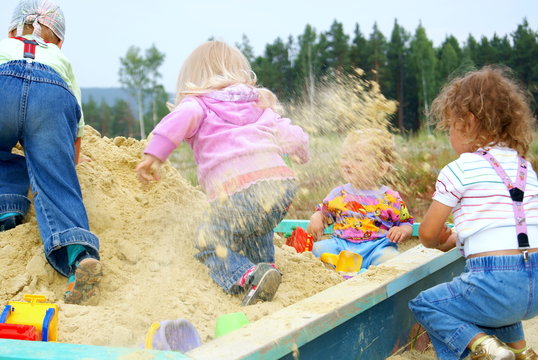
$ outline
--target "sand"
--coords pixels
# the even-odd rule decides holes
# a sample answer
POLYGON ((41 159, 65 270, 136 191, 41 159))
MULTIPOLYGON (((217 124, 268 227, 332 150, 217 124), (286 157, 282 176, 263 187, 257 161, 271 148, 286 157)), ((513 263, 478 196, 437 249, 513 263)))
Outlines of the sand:
POLYGON ((63 297, 67 280, 52 269, 44 257, 33 209, 22 226, 0 234, 0 284, 0 305, 12 300, 22 300, 23 294, 45 294, 49 301, 60 305, 58 341, 79 344, 136 347, 143 343, 145 334, 152 322, 170 319, 184 318, 192 322, 205 343, 213 338, 216 318, 221 314, 244 311, 251 322, 336 284, 343 280, 337 273, 327 268, 311 254, 298 254, 281 239, 276 241, 276 264, 283 273, 283 281, 274 301, 246 307, 240 307, 241 297, 226 294, 210 279, 206 267, 194 259, 195 250, 192 244, 199 219, 207 205, 204 194, 192 186, 169 164, 165 165, 163 181, 144 187, 137 180, 133 169, 140 159, 145 143, 120 137, 113 139, 104 138, 87 125, 82 147, 82 155, 91 160, 79 164, 77 168, 91 229, 100 239, 104 276, 101 286, 101 298, 98 306, 84 306, 64 304, 63 297))
MULTIPOLYGON (((294 249, 285 245, 283 239, 275 237, 277 265, 285 276, 274 301, 245 307, 240 307, 241 297, 226 294, 210 279, 206 268, 194 259, 195 250, 192 244, 199 220, 207 206, 204 194, 189 184, 169 163, 163 167, 164 175, 160 182, 145 187, 139 183, 133 170, 140 159, 145 143, 120 137, 114 139, 104 138, 88 125, 83 140, 82 155, 89 160, 79 164, 77 168, 92 231, 100 238, 104 276, 101 286, 101 298, 98 306, 82 306, 63 303, 66 280, 51 268, 44 256, 33 209, 26 218, 25 223, 12 230, 0 234, 0 284, 0 305, 12 300, 22 300, 23 294, 45 294, 49 302, 57 303, 60 307, 58 341, 77 344, 137 347, 144 343, 144 336, 152 322, 170 319, 184 318, 192 322, 200 334, 204 343, 213 339, 215 322, 219 315, 241 311, 245 313, 251 322, 317 293, 342 281, 342 277, 326 267, 310 253, 297 254, 294 249)), ((525 323, 530 343, 538 347, 538 321, 525 323)), ((432 351, 424 353, 408 352, 392 358, 396 359, 432 359, 432 351)), ((395 276, 389 273, 380 276, 395 276)))

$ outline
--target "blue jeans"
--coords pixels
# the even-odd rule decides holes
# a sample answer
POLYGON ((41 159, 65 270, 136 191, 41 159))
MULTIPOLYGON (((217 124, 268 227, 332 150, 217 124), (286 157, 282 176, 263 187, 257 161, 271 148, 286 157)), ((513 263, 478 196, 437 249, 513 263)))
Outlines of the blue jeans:
POLYGON ((71 271, 67 258, 66 245, 77 244, 83 245, 92 256, 98 258, 99 242, 97 237, 89 231, 87 214, 83 204, 81 191, 76 172, 74 147, 81 110, 74 96, 63 79, 51 68, 40 63, 17 60, 0 65, 0 214, 15 212, 26 215, 29 209, 30 201, 27 196, 31 185, 37 221, 46 257, 51 266, 64 276, 68 276, 71 271), (12 149, 19 141, 24 150, 25 157, 12 153, 12 149))
POLYGON ((200 226, 196 242, 196 248, 201 251, 195 257, 208 267, 212 279, 228 293, 238 293, 241 289, 234 285, 248 269, 262 262, 275 263, 275 254, 273 238, 276 225, 284 218, 296 192, 297 186, 294 180, 270 180, 257 183, 229 197, 223 201, 217 200, 213 201, 205 223, 200 226))
POLYGON ((314 243, 312 251, 315 256, 319 257, 324 253, 339 254, 341 251, 346 250, 356 253, 362 256, 362 260, 361 269, 366 269, 371 265, 376 265, 380 262, 378 260, 382 259, 387 255, 398 255, 397 244, 391 242, 386 237, 375 240, 356 243, 348 241, 339 237, 333 236, 332 238, 318 241, 314 243))
POLYGON ((529 260, 525 262, 522 255, 492 256, 480 257, 468 259, 463 273, 449 282, 438 285, 422 292, 414 299, 409 302, 409 306, 418 321, 427 331, 439 359, 462 359, 468 354, 467 345, 477 334, 482 332, 497 336, 501 341, 508 343, 523 340, 524 336, 521 321, 532 318, 538 314, 538 253, 529 254, 529 260))

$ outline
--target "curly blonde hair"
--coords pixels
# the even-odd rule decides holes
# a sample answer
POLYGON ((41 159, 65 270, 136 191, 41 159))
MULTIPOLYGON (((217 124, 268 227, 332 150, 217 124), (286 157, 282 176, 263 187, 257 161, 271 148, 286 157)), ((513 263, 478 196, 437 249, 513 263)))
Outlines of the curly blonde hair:
POLYGON ((259 95, 258 105, 262 108, 272 108, 280 113, 282 109, 275 95, 267 89, 256 86, 257 79, 256 75, 252 70, 248 60, 239 49, 220 41, 207 41, 196 48, 188 57, 183 64, 180 70, 177 82, 177 91, 175 99, 175 106, 186 96, 191 95, 198 95, 221 89, 237 83, 245 84, 254 88, 257 88, 259 95))
POLYGON ((394 164, 398 158, 395 147, 394 136, 387 130, 379 128, 363 128, 361 129, 356 129, 349 132, 345 138, 342 145, 344 150, 351 151, 358 151, 365 150, 360 148, 362 146, 368 146, 379 161, 385 162, 389 164, 394 164))
POLYGON ((441 91, 432 104, 430 115, 434 121, 438 121, 437 128, 447 130, 456 125, 460 126, 463 130, 469 143, 477 148, 482 147, 496 145, 509 147, 517 151, 519 155, 525 156, 533 139, 533 133, 535 120, 530 105, 530 96, 523 86, 514 78, 512 71, 508 67, 494 66, 486 66, 481 69, 469 72, 463 76, 452 79, 441 91))

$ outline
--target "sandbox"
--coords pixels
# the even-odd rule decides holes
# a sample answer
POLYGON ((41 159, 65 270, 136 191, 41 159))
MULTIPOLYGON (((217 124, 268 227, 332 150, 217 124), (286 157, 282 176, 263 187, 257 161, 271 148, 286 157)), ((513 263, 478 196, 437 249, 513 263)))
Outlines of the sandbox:
POLYGON ((392 354, 401 352, 419 345, 421 334, 406 303, 422 290, 452 278, 462 272, 464 261, 456 250, 444 253, 418 245, 383 264, 328 289, 260 319, 228 334, 213 340, 183 355, 179 353, 95 346, 55 343, 27 342, 12 340, 0 340, 0 359, 178 359, 315 359, 384 359, 392 354))
POLYGON ((144 187, 137 180, 133 170, 140 158, 145 143, 125 138, 107 139, 88 126, 81 146, 85 161, 77 167, 91 228, 100 239, 104 276, 101 285, 102 295, 98 306, 81 306, 62 303, 67 280, 52 269, 45 259, 33 211, 25 218, 25 223, 12 230, 0 234, 0 304, 21 299, 24 294, 41 294, 60 306, 59 317, 58 343, 24 342, 13 340, 0 340, 0 359, 182 359, 274 359, 298 356, 305 359, 313 358, 309 353, 324 354, 320 358, 358 358, 360 353, 364 359, 383 358, 408 344, 413 321, 407 308, 407 300, 431 284, 449 279, 461 270, 463 262, 455 252, 444 253, 419 246, 376 268, 372 268, 358 277, 345 281, 334 270, 328 269, 310 253, 297 254, 294 249, 284 245, 282 239, 276 239, 276 265, 285 274, 275 300, 241 308, 240 297, 227 295, 212 282, 205 267, 194 259, 195 250, 192 244, 196 227, 206 205, 204 193, 191 185, 170 165, 164 166, 164 177, 159 183, 144 187), (184 355, 167 352, 151 352, 140 350, 151 322, 183 318, 192 322, 200 334, 204 345, 184 355), (221 314, 244 311, 251 324, 214 340, 215 321, 221 314))

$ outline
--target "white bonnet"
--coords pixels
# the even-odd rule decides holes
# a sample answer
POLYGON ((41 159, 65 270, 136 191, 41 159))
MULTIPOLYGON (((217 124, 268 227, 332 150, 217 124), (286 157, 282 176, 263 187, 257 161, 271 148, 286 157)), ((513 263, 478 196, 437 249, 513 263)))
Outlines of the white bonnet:
POLYGON ((65 19, 62 10, 53 2, 49 0, 21 0, 14 10, 11 22, 9 26, 8 33, 17 28, 16 36, 22 36, 24 25, 29 24, 33 25, 34 29, 33 33, 37 38, 42 38, 40 25, 44 25, 51 29, 58 38, 63 41, 65 33, 65 19))

